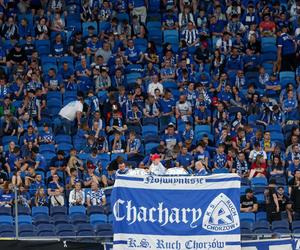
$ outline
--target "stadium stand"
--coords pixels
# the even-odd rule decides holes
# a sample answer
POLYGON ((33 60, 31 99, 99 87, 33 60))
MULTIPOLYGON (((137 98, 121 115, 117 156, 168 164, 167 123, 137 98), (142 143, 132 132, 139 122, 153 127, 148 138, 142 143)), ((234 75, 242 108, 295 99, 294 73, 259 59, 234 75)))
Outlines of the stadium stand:
POLYGON ((251 1, 145 0, 74 0, 24 1, 1 1, 0 8, 0 139, 0 237, 15 237, 16 201, 18 206, 19 235, 23 237, 36 236, 107 236, 112 234, 110 196, 116 175, 126 173, 129 168, 150 168, 153 155, 159 154, 162 164, 167 168, 182 168, 190 174, 201 175, 224 173, 236 173, 241 176, 241 229, 243 233, 299 233, 300 192, 299 104, 300 96, 300 52, 299 1, 278 0, 266 1, 251 1))

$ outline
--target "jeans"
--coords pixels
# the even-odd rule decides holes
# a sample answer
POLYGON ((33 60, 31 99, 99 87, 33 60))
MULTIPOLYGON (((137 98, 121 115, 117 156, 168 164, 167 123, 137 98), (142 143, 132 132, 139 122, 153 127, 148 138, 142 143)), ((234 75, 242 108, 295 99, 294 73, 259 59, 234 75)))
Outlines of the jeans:
POLYGON ((63 128, 64 134, 69 135, 73 134, 72 133, 72 131, 73 121, 71 121, 67 119, 60 116, 61 117, 59 117, 54 120, 54 130, 55 134, 58 134, 61 127, 63 128))

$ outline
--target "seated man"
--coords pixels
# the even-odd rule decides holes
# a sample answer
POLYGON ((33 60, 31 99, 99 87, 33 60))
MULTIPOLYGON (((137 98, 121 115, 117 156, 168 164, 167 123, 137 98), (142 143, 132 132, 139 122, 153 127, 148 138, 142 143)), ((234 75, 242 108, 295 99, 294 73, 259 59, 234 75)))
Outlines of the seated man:
POLYGON ((87 206, 105 206, 106 204, 106 197, 104 191, 101 189, 99 189, 98 185, 96 182, 92 182, 91 185, 91 189, 87 194, 86 200, 87 206))
POLYGON ((251 189, 247 189, 245 193, 247 194, 241 196, 240 201, 240 211, 243 212, 251 212, 249 213, 257 212, 258 208, 258 205, 256 197, 254 195, 252 190, 251 189))
POLYGON ((59 184, 59 178, 57 174, 54 174, 53 176, 53 180, 49 183, 48 188, 48 194, 50 197, 52 207, 53 206, 64 206, 65 203, 64 198, 64 193, 63 195, 64 190, 63 186, 60 182, 59 184))

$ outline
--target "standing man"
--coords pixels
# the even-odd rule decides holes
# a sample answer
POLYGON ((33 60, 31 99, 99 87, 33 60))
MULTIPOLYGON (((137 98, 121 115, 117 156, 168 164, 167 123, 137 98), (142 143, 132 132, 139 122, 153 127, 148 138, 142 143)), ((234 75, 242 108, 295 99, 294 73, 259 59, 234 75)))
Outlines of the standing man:
POLYGON ((266 188, 264 193, 265 197, 266 208, 267 216, 268 221, 271 223, 274 221, 282 219, 281 218, 280 209, 277 195, 276 188, 276 181, 273 179, 271 179, 267 188, 266 188))
POLYGON ((295 71, 297 62, 296 61, 296 44, 294 39, 287 33, 289 28, 285 25, 283 25, 281 30, 281 34, 278 38, 277 42, 278 46, 277 53, 277 57, 278 71, 295 71))
POLYGON ((70 135, 72 133, 71 129, 76 118, 78 128, 81 124, 81 119, 83 108, 83 93, 78 91, 77 96, 77 100, 69 103, 60 110, 59 114, 59 118, 55 119, 54 123, 54 127, 56 134, 61 126, 62 126, 65 134, 70 135))

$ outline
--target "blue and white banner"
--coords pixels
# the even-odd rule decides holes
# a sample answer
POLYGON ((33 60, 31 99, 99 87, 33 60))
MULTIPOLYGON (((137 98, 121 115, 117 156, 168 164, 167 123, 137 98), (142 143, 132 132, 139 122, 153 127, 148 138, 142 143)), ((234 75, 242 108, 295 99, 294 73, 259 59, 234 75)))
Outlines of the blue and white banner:
POLYGON ((240 196, 240 178, 234 174, 219 174, 208 176, 145 176, 141 177, 123 176, 118 176, 113 189, 112 196, 112 201, 114 240, 114 250, 169 249, 183 250, 190 249, 196 250, 201 249, 215 249, 236 250, 240 249, 240 223, 239 218, 240 196))

